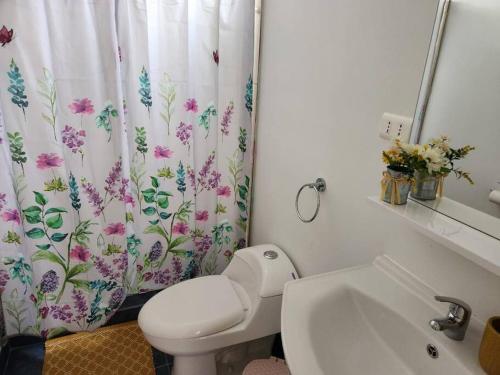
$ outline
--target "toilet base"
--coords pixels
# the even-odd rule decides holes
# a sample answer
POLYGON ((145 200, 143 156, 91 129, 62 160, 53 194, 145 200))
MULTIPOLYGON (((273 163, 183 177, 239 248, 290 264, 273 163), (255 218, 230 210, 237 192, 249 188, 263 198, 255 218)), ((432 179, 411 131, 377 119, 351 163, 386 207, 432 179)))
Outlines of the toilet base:
POLYGON ((217 373, 216 368, 215 353, 206 353, 197 355, 187 356, 174 356, 173 370, 172 375, 216 375, 217 373))

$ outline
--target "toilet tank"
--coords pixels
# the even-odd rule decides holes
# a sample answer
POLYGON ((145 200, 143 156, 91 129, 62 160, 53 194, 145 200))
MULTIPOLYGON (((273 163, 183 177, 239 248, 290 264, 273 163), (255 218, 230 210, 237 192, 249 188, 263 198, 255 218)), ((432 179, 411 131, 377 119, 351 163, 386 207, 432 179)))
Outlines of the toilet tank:
POLYGON ((238 250, 223 274, 227 276, 232 280, 237 282, 245 288, 251 299, 258 297, 264 298, 282 295, 285 283, 290 280, 298 278, 297 271, 288 257, 282 250, 275 245, 269 244, 267 245, 260 245, 238 250))

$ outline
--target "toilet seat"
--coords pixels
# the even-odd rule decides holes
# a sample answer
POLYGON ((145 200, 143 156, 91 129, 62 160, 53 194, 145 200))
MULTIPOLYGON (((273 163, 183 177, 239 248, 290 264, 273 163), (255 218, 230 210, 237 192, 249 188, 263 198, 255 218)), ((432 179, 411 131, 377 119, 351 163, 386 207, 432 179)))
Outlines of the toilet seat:
POLYGON ((141 328, 144 332, 156 337, 177 339, 207 336, 227 329, 241 322, 245 316, 245 308, 232 283, 224 274, 197 278, 180 283, 164 290, 153 297, 148 302, 142 309, 139 316, 139 321, 141 328))

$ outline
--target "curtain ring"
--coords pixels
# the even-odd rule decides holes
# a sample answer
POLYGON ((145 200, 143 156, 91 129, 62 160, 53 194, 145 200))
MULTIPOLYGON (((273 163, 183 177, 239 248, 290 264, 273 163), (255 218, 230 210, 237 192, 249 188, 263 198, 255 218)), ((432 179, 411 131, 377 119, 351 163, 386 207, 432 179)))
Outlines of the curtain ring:
POLYGON ((320 192, 324 192, 326 189, 326 181, 322 178, 317 178, 315 182, 311 183, 305 184, 300 188, 296 196, 295 202, 295 206, 297 215, 301 221, 305 223, 309 223, 313 221, 317 216, 319 212, 320 206, 320 192), (299 208, 299 197, 305 187, 313 188, 316 192, 316 209, 313 215, 310 219, 305 219, 301 214, 299 208))

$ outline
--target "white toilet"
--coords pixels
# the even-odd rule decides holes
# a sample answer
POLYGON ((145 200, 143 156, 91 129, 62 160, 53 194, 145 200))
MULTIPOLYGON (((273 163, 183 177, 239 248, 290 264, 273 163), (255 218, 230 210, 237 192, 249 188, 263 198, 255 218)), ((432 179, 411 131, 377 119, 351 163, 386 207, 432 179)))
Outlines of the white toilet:
POLYGON ((297 272, 286 254, 274 245, 261 245, 238 250, 222 275, 201 277, 183 282, 164 290, 153 297, 144 305, 139 314, 138 323, 149 343, 159 350, 174 356, 173 375, 216 375, 215 353, 222 348, 274 334, 280 332, 280 319, 283 287, 286 282, 297 277, 297 272))

